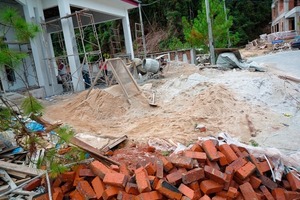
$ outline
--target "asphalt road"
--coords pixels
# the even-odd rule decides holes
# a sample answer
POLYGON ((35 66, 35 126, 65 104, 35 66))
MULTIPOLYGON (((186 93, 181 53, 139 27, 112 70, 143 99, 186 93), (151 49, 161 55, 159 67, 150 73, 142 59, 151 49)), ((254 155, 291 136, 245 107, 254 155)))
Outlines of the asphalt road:
POLYGON ((248 59, 255 61, 259 64, 268 65, 266 66, 271 67, 287 73, 288 74, 295 77, 300 78, 300 50, 294 50, 292 51, 288 51, 280 52, 272 54, 250 58, 248 59))

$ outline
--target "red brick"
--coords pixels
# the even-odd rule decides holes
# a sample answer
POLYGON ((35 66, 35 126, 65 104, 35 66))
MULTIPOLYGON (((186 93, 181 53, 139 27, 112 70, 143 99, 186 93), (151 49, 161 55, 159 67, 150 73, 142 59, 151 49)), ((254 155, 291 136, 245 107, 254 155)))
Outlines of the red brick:
POLYGON ((252 187, 250 183, 248 182, 245 183, 239 186, 241 192, 245 200, 258 200, 258 199, 255 192, 252 187))
POLYGON ((195 194, 194 190, 193 190, 187 186, 183 184, 180 184, 179 188, 178 189, 180 192, 191 199, 194 199, 195 195, 195 194))
POLYGON ((243 157, 243 154, 238 147, 234 144, 230 144, 230 146, 234 152, 235 152, 238 157, 243 157))
POLYGON ((253 172, 254 174, 254 172, 256 168, 254 164, 250 162, 248 162, 248 163, 236 171, 235 176, 237 176, 239 179, 244 180, 249 177, 253 172))
POLYGON ((106 173, 104 179, 103 178, 103 183, 113 186, 124 188, 125 188, 127 181, 128 181, 127 176, 126 176, 123 174, 115 172, 116 173, 106 173))
POLYGON ((299 200, 300 198, 300 193, 299 192, 291 191, 284 191, 284 192, 286 199, 287 200, 293 200, 298 199, 299 200))
POLYGON ((217 161, 219 158, 217 151, 217 150, 213 141, 211 140, 206 140, 206 141, 202 143, 202 146, 207 155, 211 162, 212 161, 217 161))
POLYGON ((256 195, 259 200, 265 200, 266 198, 262 192, 260 191, 256 191, 256 195))
POLYGON ((182 179, 182 174, 183 174, 181 170, 178 170, 174 172, 167 175, 166 176, 167 181, 171 184, 173 185, 177 185, 181 183, 182 179))
POLYGON ((206 161, 207 165, 218 170, 220 170, 220 168, 218 164, 218 162, 214 161, 210 161, 208 158, 206 161))
POLYGON ((292 191, 300 191, 300 181, 298 177, 297 178, 297 174, 293 172, 289 172, 286 176, 286 177, 289 182, 291 186, 292 191))
POLYGON ((160 179, 158 177, 154 177, 156 178, 151 182, 150 183, 152 188, 156 188, 157 185, 160 179))
POLYGON ((275 199, 278 200, 286 200, 286 198, 284 192, 285 190, 281 188, 276 188, 272 190, 272 194, 275 199))
POLYGON ((203 180, 205 181, 201 181, 200 186, 201 191, 205 194, 209 194, 216 193, 222 191, 223 187, 223 185, 216 182, 212 180, 203 180))
POLYGON ((138 189, 137 184, 128 182, 126 185, 125 190, 128 194, 138 195, 139 193, 138 189))
POLYGON ((195 195, 194 198, 195 199, 199 199, 201 197, 201 193, 200 186, 198 182, 199 181, 195 181, 191 183, 188 185, 192 190, 194 190, 195 195))
POLYGON ((71 171, 69 172, 65 172, 61 174, 61 178, 63 182, 73 182, 75 177, 75 171, 71 171))
POLYGON ((260 176, 259 178, 262 182, 263 186, 264 185, 271 190, 272 190, 278 187, 277 183, 273 182, 272 180, 267 177, 263 175, 264 176, 260 176))
POLYGON ((98 176, 102 179, 103 179, 106 173, 113 173, 114 171, 110 169, 102 163, 96 160, 97 161, 93 161, 90 165, 90 169, 94 172, 93 173, 98 176))
POLYGON ((61 187, 60 186, 62 183, 61 177, 59 176, 57 176, 54 181, 52 185, 53 188, 57 187, 61 187))
MULTIPOLYGON (((262 161, 264 162, 259 162, 258 165, 262 173, 264 173, 270 171, 270 167, 267 161, 262 161)), ((270 164, 273 170, 274 167, 271 160, 269 160, 270 164)))
POLYGON ((42 179, 38 178, 36 179, 34 179, 34 180, 30 182, 22 188, 24 189, 22 190, 31 191, 40 186, 41 186, 41 183, 42 179))
POLYGON ((260 189, 263 193, 267 200, 275 200, 272 195, 267 188, 263 185, 259 187, 261 188, 260 189))
POLYGON ((53 189, 54 190, 52 194, 52 199, 55 200, 63 200, 63 194, 61 188, 58 187, 53 189))
POLYGON ((228 192, 227 190, 227 195, 228 197, 233 199, 237 197, 238 194, 238 190, 237 189, 233 187, 229 187, 228 192))
POLYGON ((147 172, 143 167, 139 167, 141 168, 135 170, 136 180, 136 184, 137 182, 138 189, 140 193, 146 192, 150 192, 151 190, 151 188, 150 181, 149 181, 147 172))
POLYGON ((163 162, 161 160, 157 160, 155 164, 156 164, 156 177, 161 178, 163 178, 164 174, 163 168, 164 170, 163 166, 163 162))
POLYGON ((202 152, 186 151, 184 152, 184 156, 191 158, 196 159, 200 162, 205 162, 207 158, 206 153, 202 152))
POLYGON ((226 157, 222 152, 218 151, 219 161, 220 165, 223 166, 228 165, 229 164, 226 157))
POLYGON ((228 144, 223 144, 219 146, 219 150, 225 155, 228 162, 231 163, 239 158, 238 157, 236 154, 228 144))
POLYGON ((182 174, 182 182, 185 184, 189 184, 195 181, 201 180, 205 178, 204 169, 202 168, 197 168, 193 169, 189 171, 182 174))
POLYGON ((87 181, 82 181, 78 182, 78 184, 76 188, 81 195, 85 198, 88 199, 92 198, 96 198, 96 194, 90 185, 87 181))
POLYGON ((110 169, 111 169, 117 172, 120 172, 120 167, 117 165, 113 165, 115 164, 111 165, 110 164, 110 169))
POLYGON ((34 200, 49 200, 49 194, 48 193, 44 193, 44 194, 39 195, 32 198, 34 200))
POLYGON ((233 172, 237 171, 239 169, 244 166, 247 162, 244 158, 240 157, 239 158, 227 166, 226 168, 231 168, 233 172))
POLYGON ((126 164, 125 163, 121 163, 120 167, 119 165, 120 171, 119 169, 120 173, 121 173, 127 176, 130 176, 130 171, 128 169, 126 164))
POLYGON ((91 169, 80 169, 79 174, 80 177, 83 177, 81 176, 86 177, 92 177, 96 176, 92 171, 91 169))
POLYGON ((222 184, 226 182, 227 181, 227 177, 225 173, 222 173, 222 172, 207 165, 204 167, 205 175, 208 177, 212 180, 214 181, 222 184))
POLYGON ((73 187, 73 182, 65 182, 61 187, 62 192, 65 193, 73 189, 74 185, 73 187))
POLYGON ((197 143, 194 143, 192 147, 190 149, 191 151, 198 152, 204 152, 204 151, 201 146, 197 143))
POLYGON ((155 175, 156 171, 156 165, 152 164, 154 163, 149 162, 144 168, 145 168, 149 176, 155 175))
POLYGON ((263 172, 260 167, 259 162, 260 161, 256 161, 258 160, 252 155, 250 155, 250 161, 256 166, 257 172, 258 170, 259 175, 263 175, 263 172))
POLYGON ((172 163, 165 157, 164 156, 160 156, 159 158, 162 162, 163 163, 163 167, 164 171, 168 172, 174 167, 172 163))
POLYGON ((112 198, 117 196, 119 192, 119 189, 117 187, 111 186, 109 187, 104 191, 102 196, 104 200, 108 200, 112 199, 112 198))
POLYGON ((186 196, 182 196, 181 200, 192 200, 190 198, 186 196))
POLYGON ((74 186, 76 187, 79 181, 81 181, 85 179, 81 177, 80 178, 79 173, 81 169, 85 169, 87 167, 84 165, 80 165, 76 166, 73 170, 75 170, 75 173, 73 185, 74 186))
POLYGON ((85 199, 80 193, 78 190, 75 190, 71 192, 70 195, 71 200, 85 200, 85 199))
POLYGON ((150 192, 142 193, 139 195, 138 196, 140 200, 159 200, 163 199, 162 193, 161 195, 160 193, 156 191, 152 191, 150 192))
POLYGON ((249 182, 251 185, 253 189, 258 189, 261 184, 261 180, 255 176, 253 175, 250 176, 250 181, 249 182))
POLYGON ((178 167, 180 167, 188 169, 192 169, 193 167, 193 159, 185 156, 181 156, 181 155, 176 154, 171 156, 170 155, 169 159, 172 163, 174 165, 178 167))
POLYGON ((203 196, 198 200, 211 200, 211 198, 207 195, 205 195, 203 196))
POLYGON ((129 194, 123 191, 119 191, 117 196, 117 200, 136 200, 137 198, 135 195, 129 194))
POLYGON ((93 188, 96 194, 97 199, 100 199, 101 198, 103 193, 105 189, 105 186, 102 180, 101 180, 98 176, 94 178, 91 183, 92 183, 93 188))
POLYGON ((291 187, 290 183, 286 180, 282 180, 283 187, 288 190, 291 190, 291 187))
POLYGON ((149 152, 154 153, 156 150, 156 148, 152 146, 148 146, 146 151, 149 152))
POLYGON ((216 196, 223 197, 223 198, 227 198, 227 191, 221 190, 223 191, 221 191, 217 193, 216 192, 216 196))
POLYGON ((182 196, 181 192, 175 187, 167 182, 161 179, 161 181, 160 179, 157 185, 156 190, 165 196, 171 199, 180 200, 182 196))
POLYGON ((216 195, 216 196, 213 197, 212 200, 227 200, 227 198, 216 195))

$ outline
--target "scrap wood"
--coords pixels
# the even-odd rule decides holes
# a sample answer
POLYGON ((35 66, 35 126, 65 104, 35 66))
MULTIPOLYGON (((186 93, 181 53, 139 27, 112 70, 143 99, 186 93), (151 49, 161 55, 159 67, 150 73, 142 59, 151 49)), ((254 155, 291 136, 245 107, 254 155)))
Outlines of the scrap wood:
POLYGON ((278 75, 279 78, 285 80, 294 81, 292 82, 300 83, 300 79, 290 76, 286 75, 278 75))
POLYGON ((108 152, 107 151, 111 150, 121 143, 128 139, 128 136, 126 135, 123 136, 116 139, 110 144, 109 144, 106 146, 102 148, 103 153, 104 152, 108 152))
POLYGON ((15 164, 2 161, 0 161, 0 169, 9 170, 15 171, 18 172, 24 173, 31 176, 35 176, 40 175, 45 173, 45 170, 42 170, 28 167, 23 165, 19 165, 15 164))

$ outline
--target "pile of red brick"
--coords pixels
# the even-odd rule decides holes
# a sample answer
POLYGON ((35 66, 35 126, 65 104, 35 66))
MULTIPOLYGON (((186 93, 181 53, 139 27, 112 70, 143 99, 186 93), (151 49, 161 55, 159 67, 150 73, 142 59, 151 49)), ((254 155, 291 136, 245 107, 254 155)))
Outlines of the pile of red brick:
MULTIPOLYGON (((180 200, 197 199, 206 200, 241 199, 250 200, 261 199, 274 200, 272 199, 285 200, 300 199, 300 181, 295 172, 287 173, 280 182, 273 182, 271 178, 270 166, 273 168, 272 162, 264 160, 259 160, 248 153, 246 149, 233 145, 223 144, 217 146, 213 140, 208 140, 201 143, 194 144, 192 148, 179 154, 168 156, 158 156, 150 162, 143 164, 138 164, 135 169, 130 171, 125 164, 107 166, 97 160, 92 162, 88 165, 79 165, 72 171, 64 173, 55 179, 52 185, 52 190, 53 200, 62 200, 65 196, 75 200, 88 199, 102 199, 106 200, 110 199, 139 200, 173 199, 180 200)), ((34 199, 46 199, 48 194, 46 194, 34 199)))

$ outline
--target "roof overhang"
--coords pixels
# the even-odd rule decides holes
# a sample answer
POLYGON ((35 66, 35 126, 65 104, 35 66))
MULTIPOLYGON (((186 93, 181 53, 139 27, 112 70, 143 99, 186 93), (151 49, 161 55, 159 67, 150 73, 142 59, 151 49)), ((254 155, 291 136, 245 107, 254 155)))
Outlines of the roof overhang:
POLYGON ((137 7, 138 6, 138 2, 134 0, 121 0, 123 1, 137 7))

